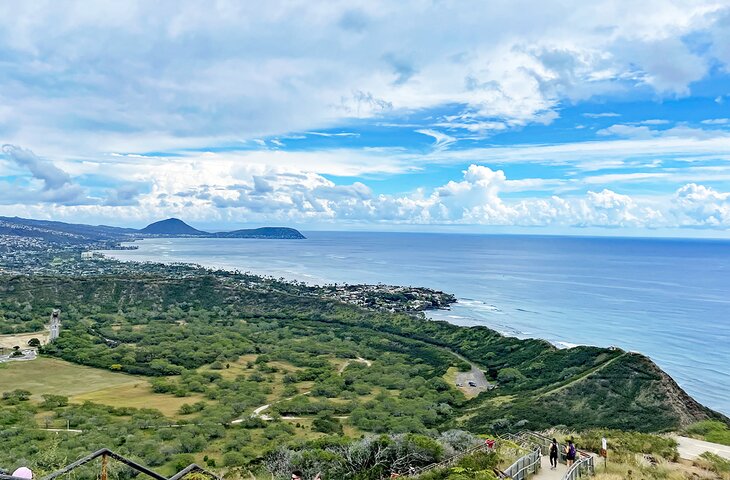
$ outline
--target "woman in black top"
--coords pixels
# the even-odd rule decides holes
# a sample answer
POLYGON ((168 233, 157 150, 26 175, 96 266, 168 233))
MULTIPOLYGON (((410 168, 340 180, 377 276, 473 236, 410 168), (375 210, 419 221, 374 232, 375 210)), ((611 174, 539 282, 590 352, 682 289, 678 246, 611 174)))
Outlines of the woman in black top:
POLYGON ((555 469, 557 468, 558 456, 558 445, 557 441, 554 437, 550 446, 549 453, 550 465, 551 463, 551 469, 555 469))

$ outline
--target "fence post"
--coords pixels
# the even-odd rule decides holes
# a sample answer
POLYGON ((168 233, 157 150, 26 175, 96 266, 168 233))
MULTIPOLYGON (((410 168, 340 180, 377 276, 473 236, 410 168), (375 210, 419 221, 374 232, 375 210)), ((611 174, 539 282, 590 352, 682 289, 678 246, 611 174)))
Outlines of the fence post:
POLYGON ((107 456, 105 452, 102 456, 102 464, 101 479, 99 480, 107 480, 107 456))

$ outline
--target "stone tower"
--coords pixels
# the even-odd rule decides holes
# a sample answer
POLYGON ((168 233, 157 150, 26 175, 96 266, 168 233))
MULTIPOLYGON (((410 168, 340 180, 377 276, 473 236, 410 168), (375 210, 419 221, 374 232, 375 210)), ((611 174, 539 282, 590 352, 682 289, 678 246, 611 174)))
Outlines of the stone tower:
POLYGON ((61 324, 60 319, 60 309, 54 309, 51 314, 50 321, 50 328, 49 326, 50 332, 49 341, 52 342, 58 338, 60 333, 61 324))

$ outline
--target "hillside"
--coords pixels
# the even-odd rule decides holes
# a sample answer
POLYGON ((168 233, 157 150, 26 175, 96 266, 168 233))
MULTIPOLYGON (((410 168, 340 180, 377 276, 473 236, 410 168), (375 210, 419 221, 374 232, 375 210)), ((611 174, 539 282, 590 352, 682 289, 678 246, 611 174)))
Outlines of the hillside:
MULTIPOLYGON (((544 341, 511 339, 483 327, 467 328, 425 320, 423 316, 369 310, 317 296, 311 287, 241 274, 187 269, 178 276, 130 269, 127 273, 82 277, 33 276, 0 276, 0 324, 37 325, 53 307, 62 309, 61 338, 45 348, 42 355, 104 371, 95 390, 81 394, 63 385, 46 385, 43 375, 14 374, 15 363, 0 365, 0 384, 44 396, 42 404, 22 400, 27 395, 7 390, 0 402, 0 418, 11 433, 0 452, 0 465, 51 446, 62 459, 77 458, 101 446, 112 445, 121 453, 173 472, 184 451, 186 464, 195 461, 208 466, 259 468, 284 446, 294 449, 288 455, 333 455, 363 435, 412 434, 414 442, 441 451, 428 436, 458 428, 476 433, 495 433, 560 425, 575 429, 598 427, 656 432, 678 429, 687 423, 713 418, 729 424, 729 419, 698 404, 644 356, 588 346, 560 351, 544 341), (471 368, 457 353, 482 368, 495 388, 469 400, 447 377, 449 370, 471 368), (36 431, 41 421, 52 427, 65 426, 65 420, 83 433, 70 437, 36 431), (116 375, 133 374, 135 382, 117 382, 116 375), (162 428, 171 424, 185 424, 185 428, 162 428)), ((439 458, 435 452, 422 461, 439 458)))
POLYGON ((55 221, 37 220, 14 217, 0 217, 0 235, 16 236, 20 237, 41 239, 51 243, 62 244, 81 244, 101 241, 116 240, 135 234, 137 231, 133 229, 104 226, 96 226, 80 224, 73 224, 55 221))
POLYGON ((305 239, 306 237, 296 230, 292 228, 284 227, 261 227, 263 228, 251 229, 244 229, 228 232, 224 232, 212 234, 212 236, 219 238, 253 238, 264 239, 268 238, 281 239, 305 239))
MULTIPOLYGON (((111 245, 151 236, 183 237, 234 238, 279 239, 302 239, 307 238, 295 229, 287 227, 264 227, 253 229, 244 229, 227 232, 211 233, 199 230, 176 218, 171 218, 152 223, 142 229, 121 228, 112 226, 75 224, 53 221, 27 219, 17 217, 0 217, 0 236, 21 239, 30 239, 54 245, 107 248, 111 245)), ((36 249, 42 249, 43 245, 36 245, 36 249)))
POLYGON ((209 235, 208 233, 196 229, 190 226, 181 220, 176 218, 171 218, 161 221, 155 222, 138 231, 140 234, 147 235, 169 235, 174 236, 205 235, 209 235))
MULTIPOLYGON (((271 287, 245 288, 231 279, 210 275, 201 275, 193 279, 117 277, 72 278, 59 283, 51 278, 10 278, 5 289, 6 305, 30 303, 33 311, 45 311, 54 306, 81 312, 78 322, 86 317, 82 313, 92 305, 101 312, 79 323, 66 324, 66 332, 84 326, 74 337, 62 336, 52 352, 67 360, 107 369, 118 363, 124 371, 151 375, 199 367, 229 353, 235 356, 245 353, 254 340, 246 333, 241 338, 242 345, 187 351, 185 340, 170 344, 179 328, 170 322, 185 321, 184 330, 202 340, 208 335, 231 339, 240 334, 235 324, 213 322, 215 330, 208 333, 206 324, 195 320, 204 312, 209 318, 212 311, 235 312, 236 318, 261 319, 272 322, 272 330, 300 328, 306 325, 344 337, 357 338, 364 333, 369 345, 380 341, 386 350, 402 351, 406 341, 428 358, 447 358, 434 364, 443 376, 448 366, 462 364, 450 352, 457 352, 485 369, 488 379, 500 386, 473 399, 458 417, 467 426, 474 421, 476 431, 503 429, 527 421, 533 429, 561 424, 575 429, 595 426, 653 431, 675 429, 699 420, 723 417, 697 403, 645 356, 586 346, 561 351, 544 341, 509 338, 483 327, 463 328, 446 323, 425 321, 414 316, 377 313, 332 301, 268 291, 271 287), (148 325, 137 333, 121 335, 109 325, 128 323, 132 317, 148 325), (150 358, 166 358, 165 367, 136 359, 130 363, 122 352, 139 352, 142 347, 150 358), (129 346, 112 348, 97 341, 102 337, 129 346), (167 345, 157 352, 155 345, 167 345), (200 312, 191 316, 191 307, 200 312)), ((355 343, 352 347, 355 351, 365 348, 355 343)))

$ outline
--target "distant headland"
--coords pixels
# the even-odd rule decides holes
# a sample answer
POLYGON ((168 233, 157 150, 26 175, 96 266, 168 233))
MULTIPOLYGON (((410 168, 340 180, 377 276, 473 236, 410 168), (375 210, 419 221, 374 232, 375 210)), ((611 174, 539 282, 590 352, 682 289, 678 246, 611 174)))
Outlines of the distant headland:
POLYGON ((266 227, 219 232, 208 232, 197 229, 176 218, 171 218, 155 222, 141 229, 124 228, 102 225, 73 224, 55 221, 28 219, 17 217, 0 217, 0 235, 12 237, 20 237, 35 241, 43 241, 63 245, 79 245, 96 246, 100 243, 112 244, 127 241, 151 237, 190 237, 213 238, 287 239, 304 239, 307 238, 294 228, 284 227, 266 227))
POLYGON ((289 227, 264 227, 253 229, 242 229, 225 232, 207 232, 196 229, 178 218, 170 218, 162 221, 155 222, 140 230, 139 233, 144 235, 165 236, 189 236, 221 238, 239 238, 304 239, 307 238, 297 230, 289 227))

